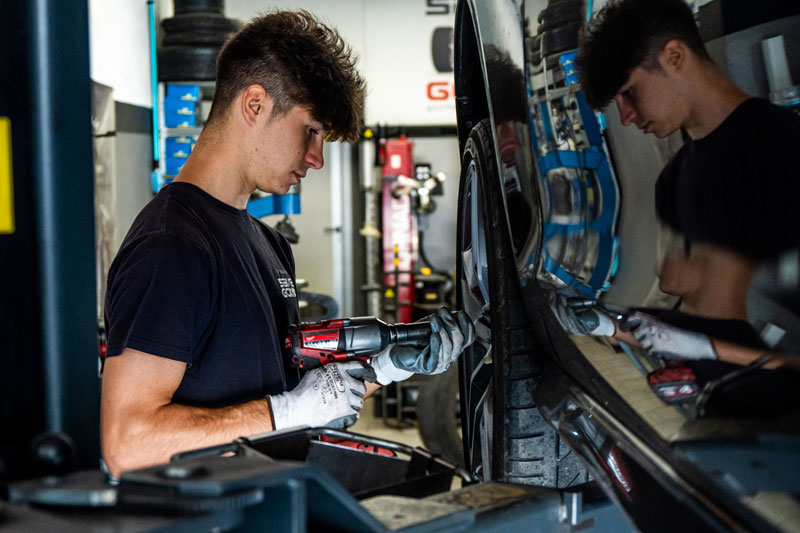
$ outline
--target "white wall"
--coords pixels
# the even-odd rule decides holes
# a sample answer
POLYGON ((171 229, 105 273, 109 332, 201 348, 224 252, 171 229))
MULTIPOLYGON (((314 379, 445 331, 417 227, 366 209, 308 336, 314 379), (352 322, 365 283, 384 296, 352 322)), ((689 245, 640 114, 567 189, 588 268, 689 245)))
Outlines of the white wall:
POLYGON ((149 40, 149 12, 146 0, 89 0, 90 32, 90 69, 92 80, 114 88, 114 100, 144 107, 152 107, 149 40))
POLYGON ((258 0, 226 0, 226 15, 246 21, 260 12, 276 8, 287 9, 306 9, 338 29, 340 33, 360 56, 360 71, 367 81, 366 124, 386 123, 419 125, 436 124, 455 124, 455 108, 451 85, 453 73, 437 73, 431 57, 431 36, 434 28, 453 26, 455 0, 436 0, 437 8, 430 8, 425 0, 287 0, 267 4, 258 0), (428 98, 428 83, 440 84, 435 93, 449 96, 442 100, 428 98), (433 12, 444 14, 425 14, 433 12))

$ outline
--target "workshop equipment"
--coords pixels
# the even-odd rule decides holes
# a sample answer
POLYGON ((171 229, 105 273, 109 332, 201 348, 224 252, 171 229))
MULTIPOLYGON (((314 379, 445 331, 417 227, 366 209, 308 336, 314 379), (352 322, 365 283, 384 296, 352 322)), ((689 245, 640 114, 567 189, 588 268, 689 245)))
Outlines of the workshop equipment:
MULTIPOLYGON (((647 373, 647 382, 655 394, 664 402, 670 404, 680 404, 692 402, 698 397, 700 390, 695 374, 691 367, 682 361, 666 360, 663 367, 659 367, 647 373)), ((567 297, 567 305, 575 311, 595 309, 605 313, 617 322, 622 321, 630 313, 629 309, 619 306, 612 305, 589 298, 573 297, 567 297)))
POLYGON ((413 176, 412 142, 403 135, 396 139, 385 140, 384 148, 384 165, 382 169, 382 214, 384 293, 387 301, 386 310, 391 312, 399 322, 411 322, 415 296, 414 289, 418 242, 417 237, 417 221, 413 211, 413 203, 409 194, 403 194, 402 183, 413 176))
POLYGON ((259 190, 255 191, 248 202, 247 207, 247 212, 256 218, 262 218, 266 216, 284 214, 284 218, 273 227, 283 235, 290 244, 297 244, 299 241, 299 234, 291 223, 290 215, 301 214, 301 203, 300 198, 301 188, 301 184, 293 184, 287 193, 283 195, 272 194, 268 195, 259 190))
POLYGON ((203 531, 357 531, 383 533, 398 531, 431 532, 518 531, 533 523, 548 531, 592 528, 596 531, 627 531, 631 529, 624 515, 594 485, 561 490, 494 483, 476 483, 464 469, 424 450, 364 435, 324 428, 296 428, 177 454, 169 462, 123 473, 118 484, 108 484, 99 469, 18 482, 9 486, 9 502, 0 501, 0 528, 16 531, 67 531, 98 532, 111 530, 188 532, 203 531), (391 450, 391 456, 332 443, 345 438, 369 448, 391 450), (463 489, 450 490, 460 480, 463 489))
POLYGON ((648 383, 655 394, 664 402, 670 404, 676 404, 693 401, 698 397, 699 387, 695 374, 691 367, 681 361, 672 361, 668 360, 663 368, 659 368, 647 374, 648 383))
POLYGON ((356 317, 290 325, 285 341, 285 347, 292 354, 292 363, 295 367, 308 370, 333 362, 339 362, 354 359, 366 360, 384 350, 391 344, 423 344, 428 342, 432 331, 429 322, 423 321, 410 324, 388 324, 374 317, 356 317))

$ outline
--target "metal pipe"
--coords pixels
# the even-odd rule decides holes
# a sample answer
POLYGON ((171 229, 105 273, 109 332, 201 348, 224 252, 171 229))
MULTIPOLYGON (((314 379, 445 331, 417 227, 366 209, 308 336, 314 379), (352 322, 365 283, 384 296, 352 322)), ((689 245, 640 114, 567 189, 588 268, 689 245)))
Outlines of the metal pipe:
POLYGON ((379 189, 376 185, 374 162, 375 153, 374 144, 368 141, 363 141, 360 148, 361 178, 361 186, 364 193, 365 210, 364 223, 360 233, 365 239, 366 282, 363 289, 366 293, 366 307, 367 315, 380 317, 381 311, 381 284, 378 275, 381 249, 380 242, 380 232, 378 228, 378 193, 379 189))
POLYGON ((762 40, 761 42, 770 93, 775 93, 792 86, 792 82, 784 43, 784 39, 782 35, 762 40))
POLYGON ((55 251, 55 211, 51 208, 55 201, 53 187, 55 179, 51 158, 54 139, 48 123, 52 120, 52 84, 51 61, 48 38, 50 32, 49 1, 39 0, 34 3, 34 26, 38 28, 33 35, 32 53, 35 57, 33 90, 36 94, 35 99, 39 104, 34 110, 33 125, 36 149, 39 157, 34 158, 35 173, 38 187, 36 191, 39 220, 39 251, 40 255, 43 352, 46 393, 46 421, 48 429, 58 431, 63 429, 63 406, 59 400, 64 395, 59 377, 62 371, 60 354, 62 350, 58 316, 58 292, 54 282, 57 278, 55 251))
POLYGON ((47 430, 68 434, 77 444, 77 465, 82 467, 95 466, 98 455, 99 396, 97 374, 97 329, 96 276, 91 115, 91 90, 89 75, 88 5, 61 2, 56 0, 36 0, 29 3, 29 45, 31 53, 30 84, 34 105, 31 111, 33 150, 32 166, 35 186, 40 280, 41 330, 45 380, 45 412, 47 430), (68 25, 73 31, 59 32, 60 25, 68 25))
POLYGON ((158 162, 160 158, 160 152, 159 145, 160 141, 158 101, 158 90, 156 42, 156 28, 154 0, 148 0, 149 16, 149 37, 150 59, 152 108, 153 146, 153 155, 154 167, 158 167, 158 162))

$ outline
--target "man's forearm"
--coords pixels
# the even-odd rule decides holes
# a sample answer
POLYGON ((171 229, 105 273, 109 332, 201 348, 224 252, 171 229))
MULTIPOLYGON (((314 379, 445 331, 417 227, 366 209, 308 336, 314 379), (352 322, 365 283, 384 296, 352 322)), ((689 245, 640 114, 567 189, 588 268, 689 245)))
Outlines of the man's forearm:
POLYGON ((746 365, 754 362, 764 355, 768 355, 772 358, 762 367, 768 369, 772 369, 784 366, 796 369, 800 367, 800 359, 798 356, 743 346, 730 342, 714 338, 712 343, 720 361, 741 365, 746 365))
POLYGON ((175 453, 229 442, 239 437, 271 431, 273 427, 267 399, 248 402, 234 406, 213 409, 187 406, 178 404, 167 404, 152 411, 137 413, 123 419, 110 420, 103 416, 102 438, 104 458, 112 474, 117 476, 123 471, 165 462, 175 453))

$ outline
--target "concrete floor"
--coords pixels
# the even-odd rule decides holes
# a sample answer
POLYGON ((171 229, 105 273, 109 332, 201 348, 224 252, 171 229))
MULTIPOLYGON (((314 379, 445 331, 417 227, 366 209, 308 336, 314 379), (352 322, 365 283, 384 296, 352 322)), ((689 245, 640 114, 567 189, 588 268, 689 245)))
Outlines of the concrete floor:
POLYGON ((375 416, 375 402, 380 400, 376 397, 370 397, 366 401, 364 406, 361 411, 360 417, 357 423, 348 430, 350 431, 401 443, 414 447, 420 446, 424 447, 416 425, 410 428, 398 429, 388 426, 382 419, 375 416))

